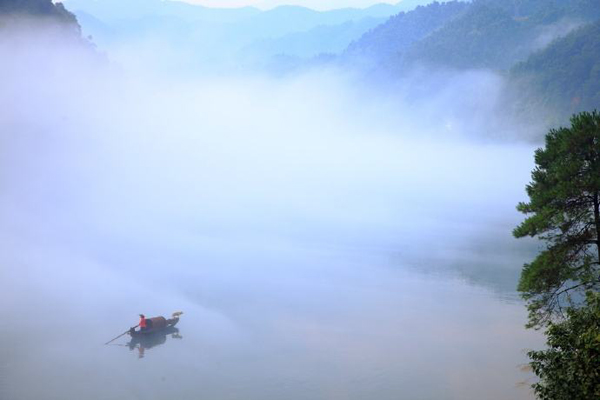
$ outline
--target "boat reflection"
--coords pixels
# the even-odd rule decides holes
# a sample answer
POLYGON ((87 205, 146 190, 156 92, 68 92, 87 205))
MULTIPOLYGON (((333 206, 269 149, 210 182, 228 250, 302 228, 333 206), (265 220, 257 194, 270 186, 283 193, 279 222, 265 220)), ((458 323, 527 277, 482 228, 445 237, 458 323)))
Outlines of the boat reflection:
POLYGON ((132 352, 136 348, 138 351, 138 358, 144 358, 146 350, 165 344, 169 335, 173 339, 182 339, 179 329, 174 327, 170 327, 165 329, 141 336, 132 337, 130 341, 127 345, 132 352))

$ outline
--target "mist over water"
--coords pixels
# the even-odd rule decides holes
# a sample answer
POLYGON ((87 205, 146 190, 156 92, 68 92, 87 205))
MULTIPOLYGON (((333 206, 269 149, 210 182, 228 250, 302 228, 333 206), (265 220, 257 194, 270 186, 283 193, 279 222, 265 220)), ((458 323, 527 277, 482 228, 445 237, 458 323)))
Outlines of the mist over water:
POLYGON ((536 333, 524 331, 525 313, 512 288, 531 245, 516 245, 509 234, 520 218, 513 206, 524 198, 535 144, 514 139, 535 128, 502 118, 502 78, 483 70, 459 74, 447 70, 424 79, 418 72, 393 90, 378 92, 349 72, 333 68, 314 69, 282 78, 261 74, 171 76, 152 66, 117 64, 64 41, 60 35, 32 34, 19 30, 3 35, 0 44, 2 82, 0 124, 0 298, 4 323, 0 330, 0 394, 6 399, 146 398, 285 399, 482 399, 529 398, 528 390, 517 383, 531 378, 517 367, 526 360, 522 350, 540 343, 536 333), (185 312, 179 325, 181 339, 172 338, 140 355, 137 349, 101 345, 137 322, 137 314, 166 315, 180 309, 185 312))

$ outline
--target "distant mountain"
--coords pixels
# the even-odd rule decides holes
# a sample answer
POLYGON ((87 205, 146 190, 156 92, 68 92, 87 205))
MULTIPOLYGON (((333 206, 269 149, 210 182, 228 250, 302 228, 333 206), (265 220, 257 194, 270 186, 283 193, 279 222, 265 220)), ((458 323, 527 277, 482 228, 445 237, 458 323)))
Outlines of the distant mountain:
MULTIPOLYGON (((353 40, 411 3, 415 0, 405 0, 405 5, 378 4, 364 9, 346 8, 320 12, 300 6, 282 6, 264 12, 251 7, 236 9, 214 9, 176 1, 150 0, 65 0, 68 7, 76 13, 81 21, 84 33, 93 37, 95 42, 115 58, 128 53, 122 46, 158 46, 170 52, 170 58, 162 57, 161 64, 180 56, 186 59, 175 64, 190 63, 195 64, 192 68, 220 69, 224 64, 238 69, 240 58, 245 63, 256 60, 284 54, 294 58, 312 57, 323 52, 339 53, 353 40)), ((259 60, 259 65, 269 60, 259 60)), ((157 61, 149 58, 148 62, 157 61)))
POLYGON ((65 7, 60 3, 55 4, 50 0, 2 0, 0 3, 0 15, 26 15, 40 17, 46 17, 51 18, 58 22, 75 25, 78 25, 74 15, 65 9, 65 7))
POLYGON ((352 8, 345 8, 326 11, 318 11, 299 6, 280 6, 270 10, 264 11, 251 7, 235 8, 210 8, 178 1, 152 0, 65 0, 65 4, 76 13, 83 12, 109 24, 121 20, 128 20, 133 21, 150 17, 175 17, 187 22, 206 22, 212 24, 227 24, 231 26, 241 24, 242 29, 250 29, 255 32, 262 28, 265 35, 277 35, 297 31, 305 31, 320 25, 336 25, 369 17, 376 18, 386 18, 400 11, 402 7, 398 5, 378 4, 364 9, 352 8))
POLYGON ((383 24, 366 33, 345 50, 343 57, 346 61, 358 65, 375 67, 399 73, 416 65, 425 65, 433 67, 449 67, 457 69, 489 68, 499 70, 507 70, 517 63, 525 60, 532 53, 546 46, 555 39, 564 35, 581 25, 600 18, 600 0, 474 0, 470 2, 460 2, 434 3, 395 15, 383 24))
POLYGON ((570 114, 584 110, 600 109, 600 21, 583 27, 556 41, 546 48, 530 56, 526 61, 515 66, 511 71, 510 75, 514 85, 525 95, 522 101, 531 103, 535 106, 539 105, 551 111, 560 123, 565 122, 570 114))
POLYGON ((336 25, 321 25, 307 31, 290 33, 280 37, 259 40, 255 42, 243 49, 243 54, 248 54, 253 57, 263 58, 267 58, 278 55, 289 55, 304 58, 311 58, 323 53, 336 54, 340 53, 354 40, 370 30, 384 22, 385 18, 376 18, 368 17, 357 21, 349 21, 336 25))
POLYGON ((250 33, 256 37, 265 38, 273 38, 296 32, 305 32, 320 26, 340 25, 347 22, 358 21, 366 17, 377 18, 386 18, 398 12, 398 7, 390 5, 379 5, 364 9, 348 8, 338 9, 327 11, 317 11, 303 7, 297 6, 282 6, 266 11, 262 12, 247 19, 232 27, 235 31, 250 33))
POLYGON ((402 12, 389 18, 385 23, 364 34, 361 38, 349 45, 342 57, 346 62, 367 64, 371 66, 384 64, 396 59, 412 47, 416 43, 451 21, 465 11, 468 7, 467 3, 452 1, 453 2, 441 3, 435 2, 426 6, 420 6, 410 12, 402 12))
POLYGON ((186 22, 195 21, 208 21, 214 23, 234 23, 262 12, 254 7, 232 8, 210 8, 178 1, 148 0, 64 0, 67 7, 76 13, 83 12, 109 24, 121 20, 136 20, 148 17, 169 17, 178 18, 186 22))
POLYGON ((526 58, 531 51, 531 44, 535 38, 535 33, 533 27, 525 21, 516 20, 505 10, 500 7, 486 3, 476 2, 461 16, 449 22, 414 46, 406 54, 404 62, 409 63, 418 62, 422 64, 450 66, 456 68, 480 68, 485 67, 503 69, 508 68, 518 61, 526 58))
POLYGON ((402 77, 416 68, 423 72, 420 77, 453 71, 480 69, 490 69, 500 72, 508 78, 510 90, 504 93, 502 101, 517 114, 552 126, 565 122, 573 112, 600 108, 600 0, 474 0, 470 2, 435 3, 393 16, 381 25, 376 27, 348 46, 341 58, 344 65, 367 69, 379 78, 402 77))
MULTIPOLYGON (((85 97, 86 93, 82 86, 94 80, 95 67, 102 65, 107 60, 96 51, 92 43, 82 37, 80 27, 74 15, 65 9, 62 4, 56 4, 49 0, 0 0, 0 66, 0 75, 2 79, 2 89, 4 98, 11 99, 13 110, 26 110, 32 115, 41 114, 48 115, 47 104, 55 104, 57 92, 64 92, 65 98, 85 97), (37 93, 33 97, 28 95, 30 91, 37 93), (77 80, 77 85, 71 85, 77 80)), ((63 111, 58 106, 56 117, 63 111)), ((38 132, 36 128, 30 132, 38 132)), ((47 128, 40 126, 42 130, 47 128)))
POLYGON ((430 65, 447 66, 460 69, 475 68, 508 69, 518 62, 525 60, 531 53, 546 45, 554 38, 566 34, 570 30, 587 21, 593 20, 600 11, 600 0, 576 0, 572 1, 562 0, 475 0, 464 14, 448 23, 415 45, 406 55, 404 62, 408 64, 417 63, 430 65))
MULTIPOLYGON (((63 39, 72 44, 80 45, 89 49, 94 48, 88 41, 82 38, 82 33, 81 28, 74 14, 70 12, 60 3, 55 3, 51 0, 0 0, 0 34, 5 34, 5 32, 13 32, 26 33, 30 34, 30 38, 35 37, 42 42, 50 39, 50 37, 59 36, 63 39)), ((9 34, 5 37, 12 37, 9 34)))

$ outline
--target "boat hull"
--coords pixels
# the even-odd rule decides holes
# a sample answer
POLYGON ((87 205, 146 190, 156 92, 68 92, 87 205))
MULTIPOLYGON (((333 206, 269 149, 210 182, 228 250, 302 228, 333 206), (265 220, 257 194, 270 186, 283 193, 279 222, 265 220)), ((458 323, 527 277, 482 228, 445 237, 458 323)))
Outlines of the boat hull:
POLYGON ((163 326, 158 326, 152 327, 148 329, 142 330, 137 330, 137 331, 133 328, 127 333, 133 338, 141 338, 150 336, 157 333, 169 333, 168 331, 173 329, 175 325, 179 322, 179 318, 176 317, 171 319, 165 320, 165 324, 160 324, 163 326))

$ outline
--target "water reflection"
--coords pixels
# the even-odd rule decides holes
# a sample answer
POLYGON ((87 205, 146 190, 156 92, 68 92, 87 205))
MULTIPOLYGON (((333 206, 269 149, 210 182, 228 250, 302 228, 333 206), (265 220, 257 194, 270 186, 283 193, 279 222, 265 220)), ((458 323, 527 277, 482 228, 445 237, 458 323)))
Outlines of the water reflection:
POLYGON ((169 336, 173 339, 183 339, 179 329, 174 327, 169 327, 160 331, 155 332, 145 335, 135 336, 125 345, 132 351, 137 349, 138 353, 138 358, 144 358, 146 351, 154 347, 162 345, 167 342, 167 337, 169 336))
MULTIPOLYGON (((54 278, 70 277, 69 295, 49 303, 48 297, 25 298, 37 312, 35 316, 18 307, 5 307, 17 325, 6 326, 10 345, 0 349, 10 366, 5 399, 76 400, 87 397, 92 387, 98 398, 115 399, 132 398, 194 400, 199 397, 234 400, 300 400, 423 399, 472 400, 531 399, 527 385, 516 386, 530 376, 516 367, 527 360, 522 349, 539 348, 536 333, 524 330, 525 312, 523 305, 499 301, 492 292, 459 280, 390 265, 387 257, 349 257, 336 252, 298 251, 290 254, 248 257, 239 265, 219 265, 193 269, 179 265, 156 279, 161 288, 136 286, 119 275, 109 276, 104 269, 92 276, 92 269, 60 269, 74 262, 52 262, 54 278), (148 337, 120 339, 121 349, 109 352, 103 343, 131 320, 132 310, 164 310, 181 308, 189 312, 181 331, 173 327, 148 337), (54 332, 42 332, 34 327, 51 322, 64 317, 65 310, 70 311, 68 321, 76 321, 54 332), (95 305, 100 318, 85 319, 89 308, 95 305), (68 307, 72 298, 80 299, 81 308, 68 307), (172 295, 171 286, 187 296, 172 295), (83 338, 81 328, 92 333, 83 338), (98 285, 84 285, 90 279, 98 285), (105 296, 108 286, 113 296, 105 296), (186 342, 176 340, 186 335, 186 342), (33 380, 40 385, 26 385, 33 380)), ((12 280, 15 294, 25 293, 34 279, 12 280)), ((167 269, 154 267, 155 274, 167 269)), ((31 272, 28 277, 41 275, 31 272)))

